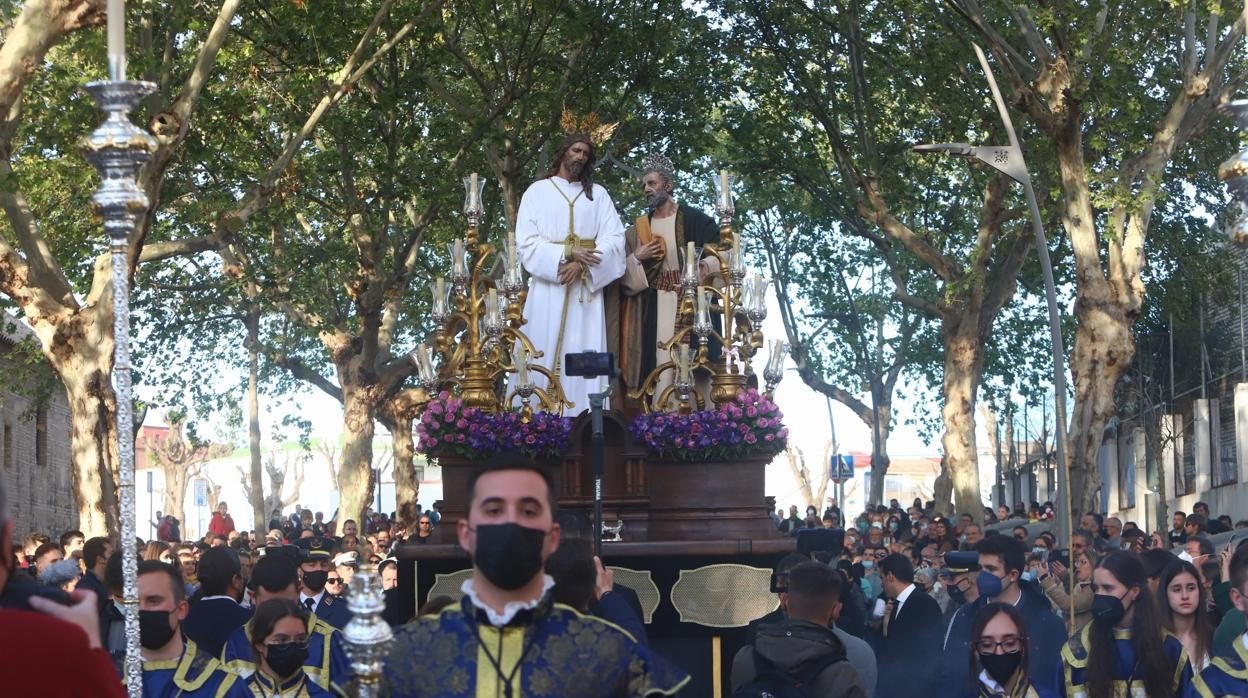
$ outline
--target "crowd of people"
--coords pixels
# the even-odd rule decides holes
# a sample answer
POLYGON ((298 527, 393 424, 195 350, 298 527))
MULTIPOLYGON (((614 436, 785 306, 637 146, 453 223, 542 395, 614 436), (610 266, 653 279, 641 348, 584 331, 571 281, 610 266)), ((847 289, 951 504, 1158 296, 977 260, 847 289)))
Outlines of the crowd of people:
MULTIPOLYGON (((809 514, 796 529, 797 545, 773 569, 777 609, 749 625, 748 640, 729 664, 733 696, 785 695, 791 690, 824 697, 985 696, 1248 696, 1248 544, 1213 546, 1207 506, 1174 518, 1172 530, 1148 535, 1132 523, 1087 513, 1066 549, 1058 545, 1043 506, 945 518, 920 501, 905 510, 895 501, 860 514, 844 529, 841 512, 830 506, 812 527, 809 514)), ((522 459, 501 458, 469 483, 467 517, 456 525, 455 540, 472 555, 473 571, 460 600, 433 598, 412 618, 391 618, 397 636, 384 667, 383 685, 391 696, 669 696, 690 681, 687 674, 650 648, 639 601, 593 554, 593 527, 582 513, 558 510, 547 474, 522 459)), ((439 519, 436 510, 418 514, 414 533, 377 512, 340 523, 304 509, 273 517, 269 531, 239 531, 222 504, 201 541, 141 541, 137 582, 145 695, 157 696, 351 696, 355 679, 343 642, 349 582, 363 561, 379 564, 388 596, 398 592, 394 544, 428 540, 439 519)), ((70 531, 54 539, 34 533, 17 542, 0 492, 0 553, 0 634, 31 638, 3 660, 29 667, 72 665, 79 669, 50 689, 39 672, 17 672, 40 682, 9 687, 33 695, 122 695, 125 640, 119 541, 70 531)), ((158 538, 176 538, 176 522, 158 516, 158 538)))
POLYGON ((782 532, 796 536, 805 555, 788 555, 774 568, 781 608, 752 625, 753 644, 737 657, 732 676, 733 687, 747 687, 756 680, 752 662, 774 655, 781 669, 811 643, 784 623, 812 632, 810 613, 793 613, 795 589, 800 598, 821 590, 818 643, 858 672, 857 681, 848 681, 844 666, 813 664, 825 674, 810 674, 810 663, 773 679, 827 686, 819 695, 934 696, 1087 696, 1248 696, 1248 641, 1243 614, 1248 608, 1248 545, 1233 540, 1216 550, 1209 536, 1248 527, 1248 522, 1210 516, 1207 504, 1198 502, 1191 514, 1175 513, 1170 531, 1144 532, 1134 523, 1090 512, 1080 516, 1068 549, 1059 547, 1050 525, 1054 520, 1052 503, 985 508, 980 518, 967 513, 949 520, 918 499, 906 510, 895 500, 854 517, 851 526, 841 529, 842 514, 837 508, 779 511, 773 518, 782 532), (851 641, 871 648, 869 660, 855 659, 851 641))

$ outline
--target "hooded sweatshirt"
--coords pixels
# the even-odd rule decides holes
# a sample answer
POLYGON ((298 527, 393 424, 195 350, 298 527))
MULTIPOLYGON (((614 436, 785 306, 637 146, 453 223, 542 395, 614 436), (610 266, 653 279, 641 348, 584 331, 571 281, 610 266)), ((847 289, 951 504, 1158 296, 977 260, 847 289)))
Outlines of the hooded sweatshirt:
POLYGON ((746 646, 739 651, 733 661, 731 683, 734 692, 742 686, 755 680, 759 673, 755 655, 784 673, 796 677, 808 676, 815 667, 825 667, 806 683, 812 688, 807 693, 825 698, 866 698, 870 693, 862 684, 859 675, 846 659, 845 646, 831 629, 808 621, 793 619, 760 627, 753 646, 746 646))

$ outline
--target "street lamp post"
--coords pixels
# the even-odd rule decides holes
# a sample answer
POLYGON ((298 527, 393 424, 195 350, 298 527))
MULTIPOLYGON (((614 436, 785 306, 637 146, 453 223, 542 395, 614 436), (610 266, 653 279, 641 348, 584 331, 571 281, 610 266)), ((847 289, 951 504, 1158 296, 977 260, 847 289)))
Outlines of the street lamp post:
POLYGON ((1031 215, 1032 225, 1046 290, 1053 359, 1053 380, 1055 391, 1056 438, 1055 442, 1058 488, 1062 493, 1062 504, 1058 508, 1058 529, 1068 543, 1072 535, 1072 518, 1068 463, 1065 456, 1067 429, 1065 402, 1066 388, 1063 341, 1061 331, 1060 311, 1057 304, 1054 278, 1047 242, 1043 230, 1040 210, 1016 133, 991 69, 981 48, 975 44, 975 52, 986 77, 997 109, 1008 136, 1009 144, 1004 146, 976 146, 960 143, 928 144, 913 146, 917 152, 941 152, 958 156, 975 158, 1006 175, 1024 187, 1031 215))

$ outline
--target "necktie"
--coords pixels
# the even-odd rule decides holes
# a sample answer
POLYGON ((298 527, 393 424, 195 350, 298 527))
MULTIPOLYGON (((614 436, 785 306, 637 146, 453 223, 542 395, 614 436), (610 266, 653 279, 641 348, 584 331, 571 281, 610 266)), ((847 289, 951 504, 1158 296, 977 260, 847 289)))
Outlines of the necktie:
POLYGON ((314 598, 308 597, 310 598, 305 599, 304 603, 310 612, 314 612, 316 603, 314 598))
POLYGON ((885 613, 883 619, 883 636, 888 638, 889 632, 889 626, 893 616, 896 605, 896 599, 888 599, 886 602, 885 613))

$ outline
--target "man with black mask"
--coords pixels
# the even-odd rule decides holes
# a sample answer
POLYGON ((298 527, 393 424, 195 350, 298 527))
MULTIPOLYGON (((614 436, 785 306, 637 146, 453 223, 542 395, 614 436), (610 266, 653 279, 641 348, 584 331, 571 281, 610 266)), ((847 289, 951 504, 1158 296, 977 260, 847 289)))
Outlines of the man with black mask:
POLYGON ((599 619, 551 601, 554 580, 543 572, 543 564, 560 545, 561 529, 554 521, 555 503, 549 477, 529 461, 506 454, 469 478, 467 517, 457 522, 458 543, 473 556, 472 577, 463 583, 463 600, 435 615, 422 616, 397 631, 383 673, 384 692, 393 698, 422 697, 455 698, 483 695, 576 698, 673 694, 688 682, 688 676, 634 641, 627 633, 599 619))
POLYGON ((301 575, 300 597, 299 601, 312 613, 338 630, 342 630, 350 620, 351 614, 344 600, 324 591, 332 565, 330 552, 324 540, 319 538, 313 538, 309 544, 303 560, 300 565, 301 575))
POLYGON ((137 583, 139 600, 140 640, 143 663, 143 681, 145 694, 154 696, 177 695, 187 697, 240 698, 249 695, 239 678, 225 669, 217 659, 200 650, 192 640, 183 638, 180 625, 189 611, 182 577, 171 565, 155 560, 139 562, 137 583))

